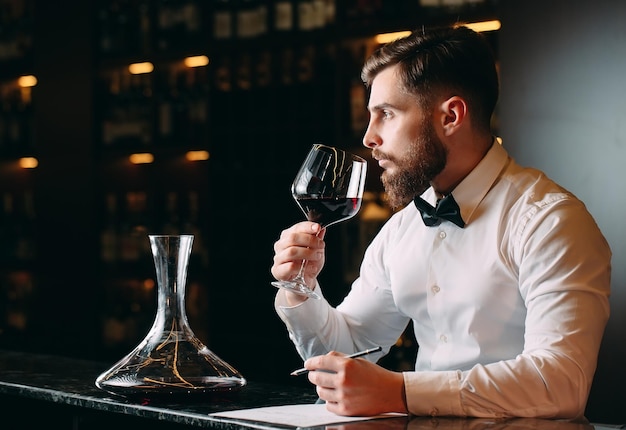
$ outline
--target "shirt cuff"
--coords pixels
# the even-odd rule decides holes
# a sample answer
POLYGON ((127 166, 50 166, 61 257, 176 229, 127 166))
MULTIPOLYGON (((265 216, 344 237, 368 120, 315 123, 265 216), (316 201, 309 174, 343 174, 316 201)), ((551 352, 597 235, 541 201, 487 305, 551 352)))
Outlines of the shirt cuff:
POLYGON ((277 313, 280 318, 286 325, 291 335, 295 335, 297 338, 317 335, 323 328, 326 323, 328 316, 328 305, 321 291, 320 285, 316 285, 315 291, 320 296, 319 300, 310 298, 294 306, 290 306, 285 297, 286 291, 282 289, 279 290, 275 298, 274 306, 277 313))
POLYGON ((465 416, 460 399, 460 380, 461 376, 460 372, 454 371, 429 371, 425 372, 403 372, 406 397, 406 403, 410 414, 421 416, 465 416))

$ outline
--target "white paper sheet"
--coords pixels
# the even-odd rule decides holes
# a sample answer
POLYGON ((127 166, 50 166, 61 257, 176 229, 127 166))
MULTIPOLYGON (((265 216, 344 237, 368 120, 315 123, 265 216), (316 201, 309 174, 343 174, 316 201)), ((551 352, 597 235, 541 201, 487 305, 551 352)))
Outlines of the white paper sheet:
POLYGON ((290 405, 247 409, 214 413, 211 416, 261 422, 299 427, 312 427, 333 424, 359 421, 383 418, 389 418, 403 416, 405 414, 386 414, 374 416, 362 417, 349 417, 337 415, 328 411, 325 404, 302 404, 300 405, 290 405))

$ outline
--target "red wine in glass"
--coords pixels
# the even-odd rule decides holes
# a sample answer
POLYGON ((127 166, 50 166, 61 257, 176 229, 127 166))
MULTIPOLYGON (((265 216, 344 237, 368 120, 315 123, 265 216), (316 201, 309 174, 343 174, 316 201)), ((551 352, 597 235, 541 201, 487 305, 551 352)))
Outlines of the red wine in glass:
MULTIPOLYGON (((310 150, 292 184, 292 196, 309 221, 316 222, 325 227, 348 219, 356 215, 360 208, 363 194, 367 167, 367 162, 362 158, 337 148, 319 144, 315 144, 310 150)), ((271 284, 276 287, 287 289, 295 293, 317 299, 321 297, 307 286, 303 275, 307 260, 303 260, 299 272, 295 278, 290 280, 277 280, 271 284)))
POLYGON ((338 222, 348 219, 355 215, 360 209, 362 199, 358 197, 330 198, 318 198, 303 196, 297 196, 295 199, 298 205, 305 214, 307 218, 307 220, 318 223, 324 227, 327 227, 338 222))

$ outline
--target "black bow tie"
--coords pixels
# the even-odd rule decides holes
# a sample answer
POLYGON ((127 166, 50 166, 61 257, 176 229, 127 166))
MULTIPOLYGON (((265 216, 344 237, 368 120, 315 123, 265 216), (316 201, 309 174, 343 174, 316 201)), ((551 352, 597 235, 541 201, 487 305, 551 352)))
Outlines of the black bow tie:
POLYGON ((461 216, 459 207, 451 194, 450 194, 442 199, 438 200, 436 208, 431 205, 419 196, 414 198, 414 205, 420 210, 424 224, 427 226, 438 226, 443 218, 462 228, 466 225, 461 216))

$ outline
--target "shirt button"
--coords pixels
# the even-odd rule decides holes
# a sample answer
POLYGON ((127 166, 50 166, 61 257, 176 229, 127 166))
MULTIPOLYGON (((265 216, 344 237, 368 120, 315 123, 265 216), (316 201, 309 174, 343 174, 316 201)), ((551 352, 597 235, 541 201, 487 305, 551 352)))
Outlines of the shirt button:
POLYGON ((440 292, 440 287, 436 285, 435 284, 432 288, 433 295, 434 294, 436 294, 440 292))
POLYGON ((444 231, 440 231, 439 234, 440 239, 442 239, 446 238, 446 232, 444 231))
POLYGON ((439 338, 442 343, 447 343, 447 336, 443 334, 439 336, 441 337, 439 338))

